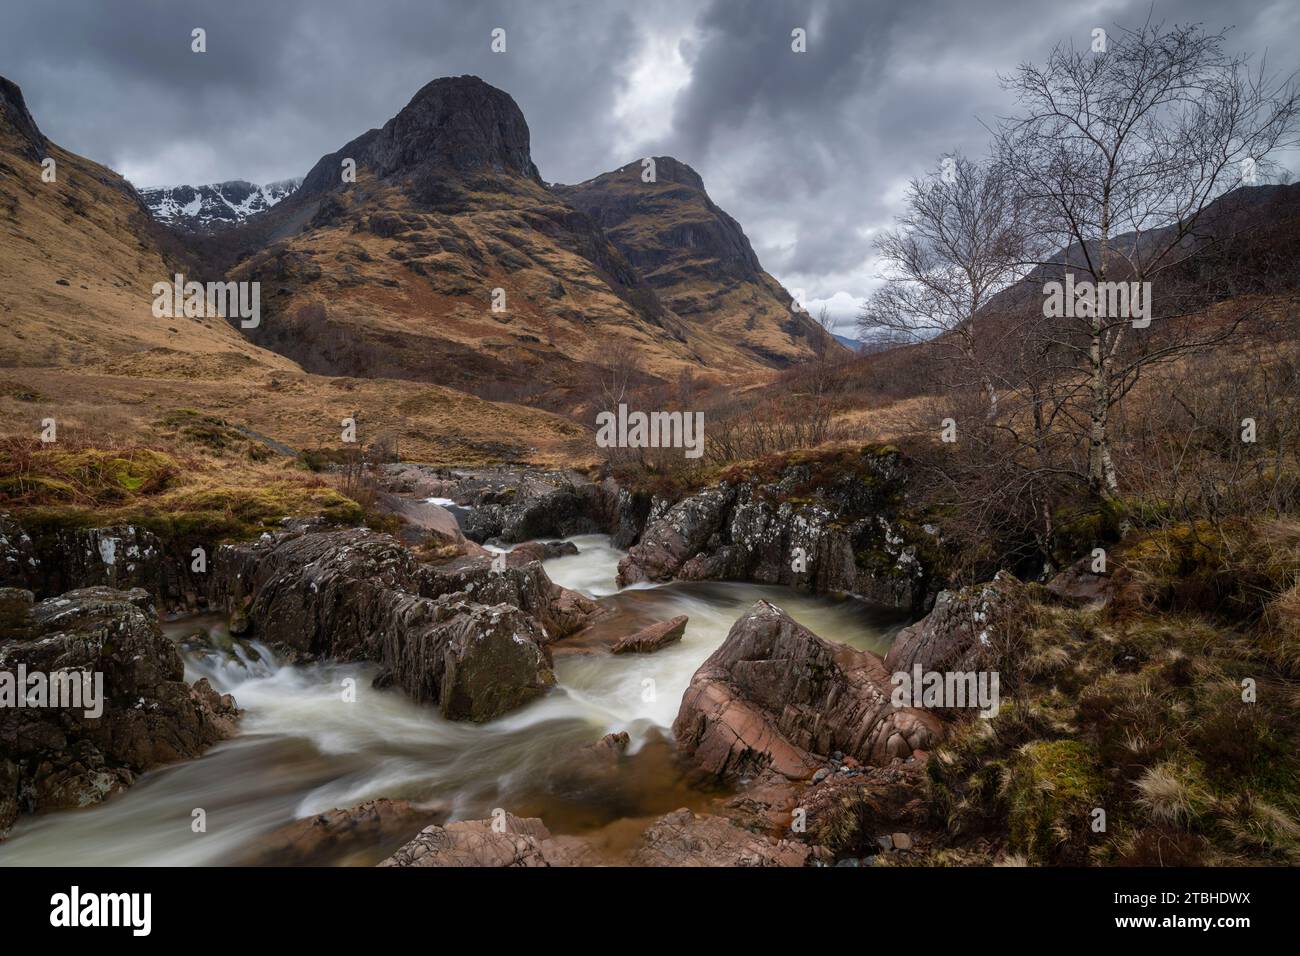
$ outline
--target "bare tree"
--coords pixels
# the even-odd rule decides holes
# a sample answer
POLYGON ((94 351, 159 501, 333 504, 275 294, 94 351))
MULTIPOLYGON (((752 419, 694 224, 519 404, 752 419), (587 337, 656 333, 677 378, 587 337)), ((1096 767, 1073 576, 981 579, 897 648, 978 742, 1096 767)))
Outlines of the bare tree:
MULTIPOLYGON (((959 154, 945 156, 934 174, 910 181, 906 212, 875 243, 884 264, 886 284, 871 297, 858 319, 863 337, 878 335, 882 328, 896 338, 933 342, 937 349, 954 349, 952 368, 973 379, 985 392, 989 419, 997 414, 996 380, 977 344, 976 315, 994 295, 1022 277, 1027 270, 1029 230, 1014 200, 1006 174, 998 165, 975 163, 959 154)), ((952 384, 971 384, 964 380, 952 384)))
POLYGON ((617 413, 618 406, 627 402, 643 376, 641 357, 636 344, 620 338, 611 342, 605 351, 604 360, 596 369, 593 396, 596 411, 607 411, 617 413))
MULTIPOLYGON (((1223 193, 1270 171, 1269 154, 1292 143, 1300 101, 1292 78, 1277 81, 1222 51, 1224 33, 1208 34, 1196 26, 1167 28, 1149 22, 1137 30, 1117 30, 1097 52, 1058 45, 1043 66, 1023 65, 1002 82, 1018 97, 1020 114, 1002 121, 997 132, 998 162, 1014 184, 1016 199, 1030 211, 1045 241, 1062 252, 1041 263, 1049 280, 1075 276, 1095 289, 1098 283, 1148 283, 1164 278, 1208 240, 1207 207, 1223 193)), ((1112 408, 1132 389, 1144 367, 1222 342, 1235 326, 1197 330, 1192 323, 1168 322, 1190 312, 1172 288, 1162 288, 1155 301, 1154 327, 1139 333, 1131 309, 1068 308, 1069 315, 1045 316, 1042 331, 1055 375, 1066 385, 1060 398, 1072 406, 1058 417, 1068 423, 1076 406, 1087 445, 1087 476, 1090 489, 1100 497, 1114 497, 1119 487, 1111 450, 1112 408)))

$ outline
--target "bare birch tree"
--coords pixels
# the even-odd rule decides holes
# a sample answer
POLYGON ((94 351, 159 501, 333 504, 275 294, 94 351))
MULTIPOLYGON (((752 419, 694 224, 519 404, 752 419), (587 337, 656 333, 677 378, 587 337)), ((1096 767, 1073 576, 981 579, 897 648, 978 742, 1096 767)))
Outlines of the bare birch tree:
POLYGON ((1098 283, 1152 283, 1156 309, 1150 327, 1098 307, 1069 308, 1070 315, 1045 318, 1043 328, 1056 375, 1069 386, 1061 394, 1080 409, 1086 432, 1088 484, 1099 497, 1113 497, 1120 487, 1111 453, 1112 409, 1133 386, 1144 367, 1224 341, 1235 326, 1195 329, 1194 324, 1166 322, 1186 313, 1172 287, 1158 287, 1189 256, 1218 238, 1204 213, 1225 192, 1270 172, 1270 154, 1293 143, 1299 102, 1293 78, 1278 81, 1223 51, 1224 33, 1207 34, 1198 26, 1166 28, 1149 22, 1137 30, 1118 29, 1094 51, 1059 45, 1042 66, 1024 64, 1002 82, 1017 97, 1020 113, 1002 121, 997 132, 998 162, 1014 183, 1017 202, 1030 211, 1045 241, 1063 252, 1042 263, 1047 278, 1060 279, 1068 273, 1095 288, 1098 283))
POLYGON ((954 385, 978 384, 986 395, 988 419, 996 418, 998 401, 996 378, 977 343, 983 330, 976 327, 976 316, 996 294, 1020 279, 1027 270, 1029 227, 1014 201, 1005 172, 993 164, 979 164, 957 154, 944 157, 934 174, 910 181, 906 211, 877 239, 876 247, 884 265, 884 284, 864 306, 858 322, 861 337, 869 340, 884 331, 893 341, 931 341, 938 350, 953 349, 951 368, 959 372, 954 385))

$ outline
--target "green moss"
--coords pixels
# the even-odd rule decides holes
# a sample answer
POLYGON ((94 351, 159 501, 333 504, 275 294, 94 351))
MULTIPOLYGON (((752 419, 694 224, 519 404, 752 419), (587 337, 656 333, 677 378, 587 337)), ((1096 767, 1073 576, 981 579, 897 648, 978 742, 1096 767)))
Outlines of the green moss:
POLYGON ((1002 795, 1006 805, 1011 848, 1035 862, 1079 864, 1085 861, 1093 809, 1101 805, 1103 784, 1095 754, 1080 740, 1035 741, 1022 747, 1008 764, 1002 795))
POLYGON ((135 524, 156 534, 165 542, 199 539, 214 542, 244 540, 278 528, 284 517, 319 515, 332 524, 354 526, 367 523, 379 530, 393 530, 386 516, 368 516, 361 505, 331 488, 305 486, 288 482, 272 482, 260 487, 234 486, 210 486, 173 492, 163 500, 143 500, 119 507, 58 506, 52 505, 13 509, 16 520, 38 541, 68 530, 135 524))
POLYGON ((1054 547, 1054 559, 1061 565, 1066 565, 1095 548, 1119 541, 1127 514, 1125 505, 1120 501, 1104 500, 1059 508, 1053 515, 1054 547))
POLYGON ((0 495, 13 501, 34 500, 43 501, 75 499, 77 492, 71 483, 65 480, 41 475, 30 474, 26 475, 11 475, 0 477, 0 495))
POLYGON ((181 469, 175 458, 162 452, 141 448, 118 452, 93 449, 70 453, 58 451, 38 452, 32 456, 33 470, 74 487, 78 496, 104 503, 124 500, 136 494, 153 494, 164 490, 181 469))

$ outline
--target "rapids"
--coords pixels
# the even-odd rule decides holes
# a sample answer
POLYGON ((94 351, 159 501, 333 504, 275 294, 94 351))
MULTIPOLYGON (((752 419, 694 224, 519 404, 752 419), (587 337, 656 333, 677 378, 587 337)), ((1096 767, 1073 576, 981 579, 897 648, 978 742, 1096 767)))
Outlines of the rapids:
MULTIPOLYGON (((200 616, 163 624, 182 650, 188 681, 206 676, 219 691, 233 694, 244 713, 239 734, 196 759, 145 773, 129 791, 94 807, 21 819, 0 849, 0 865, 183 865, 233 863, 266 832, 297 818, 382 797, 409 799, 452 819, 481 819, 500 806, 519 816, 540 816, 555 833, 580 832, 619 821, 702 804, 706 796, 687 786, 673 758, 670 727, 691 676, 750 604, 765 597, 824 638, 883 653, 905 620, 897 614, 848 597, 811 597, 783 587, 741 583, 685 582, 618 589, 613 578, 621 553, 602 535, 571 537, 580 553, 546 561, 551 579, 597 599, 614 611, 586 633, 554 648, 558 686, 550 695, 512 714, 481 725, 444 720, 434 709, 414 704, 396 691, 370 688, 375 669, 362 665, 281 663, 267 646, 231 638, 217 615, 200 616), (683 640, 652 655, 590 653, 593 644, 681 613, 690 617, 683 640), (566 773, 566 757, 617 730, 630 733, 630 757, 611 781, 566 773), (192 811, 206 811, 207 832, 191 831, 192 811), (355 679, 356 701, 343 701, 346 677, 355 679)), ((396 847, 375 847, 371 859, 348 862, 377 862, 396 847)))

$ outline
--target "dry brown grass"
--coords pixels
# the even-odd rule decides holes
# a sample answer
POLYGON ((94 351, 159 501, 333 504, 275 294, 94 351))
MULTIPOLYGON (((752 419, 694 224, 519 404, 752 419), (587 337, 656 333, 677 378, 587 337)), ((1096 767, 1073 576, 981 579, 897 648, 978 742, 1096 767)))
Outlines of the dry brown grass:
POLYGON ((0 434, 28 438, 38 436, 43 418, 56 419, 60 441, 165 443, 171 435, 159 423, 180 409, 194 409, 295 449, 343 449, 341 420, 356 415, 359 439, 367 444, 385 436, 396 436, 403 460, 466 466, 514 461, 546 466, 586 467, 596 460, 590 434, 578 424, 547 412, 509 404, 488 402, 455 390, 403 381, 346 379, 265 371, 247 373, 230 379, 200 375, 182 378, 91 374, 65 369, 2 369, 0 378, 21 387, 0 393, 0 434))

